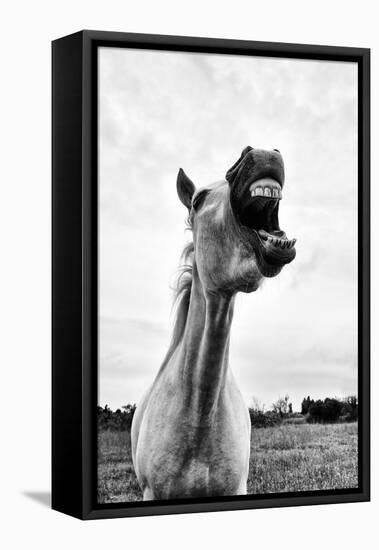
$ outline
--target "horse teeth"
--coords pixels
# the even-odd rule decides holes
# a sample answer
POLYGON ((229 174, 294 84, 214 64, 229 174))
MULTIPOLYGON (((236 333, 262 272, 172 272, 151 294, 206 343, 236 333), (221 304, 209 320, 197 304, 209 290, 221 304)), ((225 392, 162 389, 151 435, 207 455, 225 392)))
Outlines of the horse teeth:
POLYGON ((280 200, 282 198, 282 194, 280 184, 271 178, 263 178, 258 180, 250 185, 249 189, 252 197, 258 196, 262 196, 276 199, 280 200))
POLYGON ((264 231, 260 230, 259 233, 261 237, 265 240, 266 240, 277 248, 286 249, 292 248, 295 244, 296 243, 296 239, 289 240, 287 239, 282 239, 278 237, 274 237, 270 235, 267 235, 264 231))

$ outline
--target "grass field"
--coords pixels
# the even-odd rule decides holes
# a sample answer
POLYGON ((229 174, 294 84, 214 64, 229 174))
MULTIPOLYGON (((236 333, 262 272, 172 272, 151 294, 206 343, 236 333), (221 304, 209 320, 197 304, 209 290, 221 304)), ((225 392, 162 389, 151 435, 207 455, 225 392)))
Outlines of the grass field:
MULTIPOLYGON (((248 483, 248 493, 257 494, 329 489, 354 488, 358 485, 357 422, 344 424, 284 424, 280 426, 252 430, 250 467, 248 483)), ((122 432, 103 431, 98 434, 98 501, 102 503, 121 502, 142 500, 142 495, 134 472, 131 455, 130 433, 126 431, 122 432)))

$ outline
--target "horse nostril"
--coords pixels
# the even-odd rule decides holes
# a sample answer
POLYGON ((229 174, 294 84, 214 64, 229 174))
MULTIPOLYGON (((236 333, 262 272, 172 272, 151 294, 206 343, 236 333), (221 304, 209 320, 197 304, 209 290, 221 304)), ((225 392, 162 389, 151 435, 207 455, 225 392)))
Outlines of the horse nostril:
POLYGON ((279 153, 281 152, 279 150, 274 148, 273 150, 279 153))

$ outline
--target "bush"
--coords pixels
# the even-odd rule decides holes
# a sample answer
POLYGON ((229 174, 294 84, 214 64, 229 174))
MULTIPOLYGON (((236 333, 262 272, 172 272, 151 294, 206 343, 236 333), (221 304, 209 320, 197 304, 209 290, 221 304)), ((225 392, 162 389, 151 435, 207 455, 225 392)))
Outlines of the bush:
POLYGON ((316 402, 308 396, 308 397, 303 399, 301 406, 301 414, 303 415, 307 415, 311 406, 316 402))
POLYGON ((358 401, 356 396, 352 395, 343 399, 333 398, 327 398, 323 400, 314 400, 309 397, 303 399, 301 406, 301 414, 305 417, 307 422, 311 423, 340 422, 353 422, 357 420, 358 416, 358 401))
POLYGON ((104 408, 97 406, 98 428, 99 430, 122 431, 131 429, 132 420, 136 409, 136 404, 129 404, 124 406, 122 412, 119 408, 115 411, 112 411, 106 404, 104 408))
POLYGON ((322 423, 329 422, 335 422, 339 420, 342 412, 343 406, 342 402, 335 398, 326 398, 324 401, 318 400, 312 404, 310 406, 308 410, 307 421, 311 423, 314 422, 318 422, 322 423))
POLYGON ((252 427, 257 428, 270 427, 278 425, 282 423, 282 418, 279 414, 272 411, 264 412, 261 410, 250 408, 249 409, 250 418, 252 427))
POLYGON ((351 422, 356 421, 358 417, 358 401, 356 396, 349 396, 343 400, 343 404, 342 408, 341 417, 345 420, 343 421, 351 422))

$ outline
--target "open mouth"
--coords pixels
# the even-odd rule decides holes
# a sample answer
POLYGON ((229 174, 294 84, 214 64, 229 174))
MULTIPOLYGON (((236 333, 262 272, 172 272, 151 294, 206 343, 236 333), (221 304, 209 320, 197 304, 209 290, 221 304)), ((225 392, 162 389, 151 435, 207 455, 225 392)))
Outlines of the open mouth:
POLYGON ((282 198, 282 190, 280 184, 272 178, 262 178, 247 186, 244 199, 239 209, 239 218, 241 223, 245 226, 256 231, 263 240, 282 250, 293 248, 296 242, 296 239, 289 240, 284 232, 280 229, 278 217, 279 207, 279 202, 282 198))
POLYGON ((286 233, 281 230, 279 223, 279 207, 282 196, 282 190, 284 175, 284 168, 281 173, 282 161, 281 154, 248 148, 243 153, 239 162, 233 169, 231 177, 226 176, 231 185, 232 207, 245 236, 252 246, 256 255, 260 270, 264 276, 271 277, 277 274, 284 265, 291 262, 296 256, 295 244, 297 239, 288 239, 286 233))
POLYGON ((272 178, 268 177, 257 179, 250 185, 248 181, 236 208, 235 208, 240 223, 252 233, 253 243, 255 250, 258 248, 261 270, 265 276, 273 276, 277 273, 279 268, 293 260, 296 254, 295 247, 296 239, 288 239, 286 233, 280 229, 279 222, 279 205, 282 198, 282 189, 280 184, 272 178))

